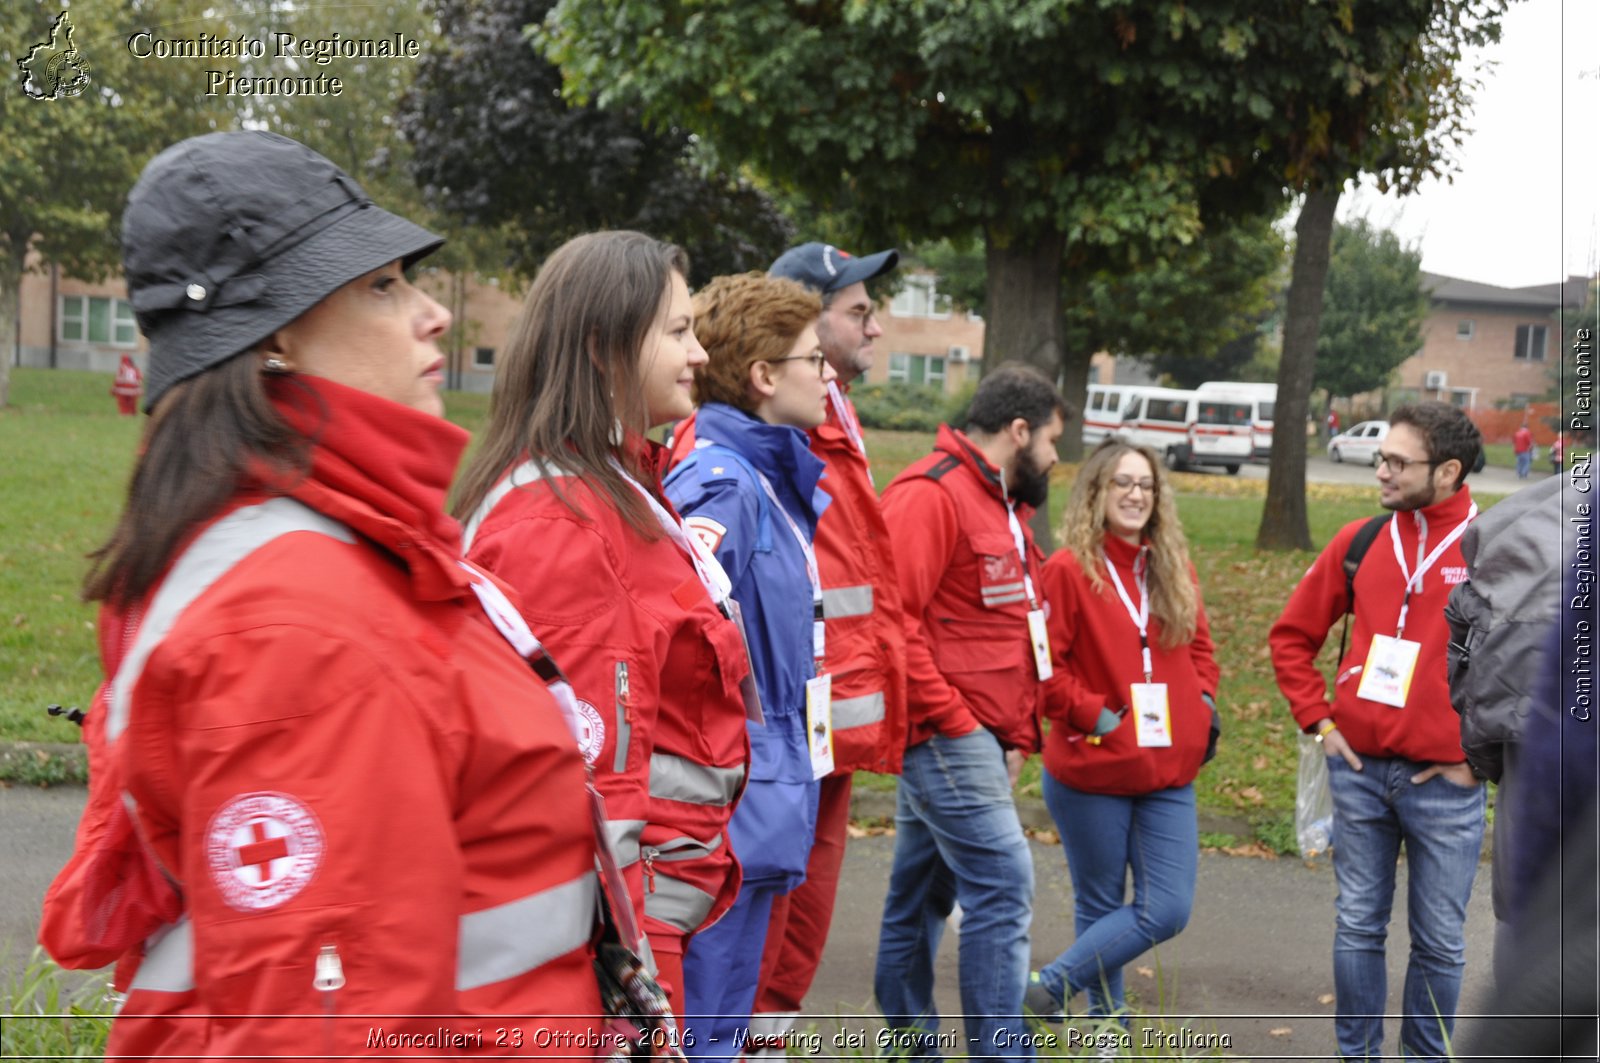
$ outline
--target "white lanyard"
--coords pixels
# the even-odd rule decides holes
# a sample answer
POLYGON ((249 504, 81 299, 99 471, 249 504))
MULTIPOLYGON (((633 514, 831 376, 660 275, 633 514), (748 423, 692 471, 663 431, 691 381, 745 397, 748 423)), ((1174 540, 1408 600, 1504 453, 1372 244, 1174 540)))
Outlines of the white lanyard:
POLYGON ((1021 524, 1014 511, 1014 505, 1006 488, 1004 469, 1000 473, 1001 486, 1008 514, 1010 528, 1019 559, 1030 609, 1037 609, 1037 600, 1030 572, 1024 535, 1021 524))
POLYGON ((1136 581, 1141 597, 1140 606, 1135 608, 1124 586, 1116 567, 1102 549, 1102 557, 1120 598, 1138 631, 1141 645, 1143 670, 1146 682, 1152 682, 1153 670, 1152 659, 1148 638, 1149 604, 1148 583, 1146 573, 1145 554, 1142 549, 1134 565, 1136 581))
MULTIPOLYGON (((842 391, 836 381, 828 381, 828 394, 831 402, 844 430, 865 459, 867 455, 863 436, 851 413, 842 391)), ((869 482, 871 482, 870 465, 868 471, 869 482)))
POLYGON ((643 496, 660 525, 674 543, 688 555, 700 580, 714 603, 722 607, 731 594, 731 581, 715 557, 696 536, 688 536, 679 520, 658 501, 654 496, 629 474, 613 455, 609 461, 630 485, 643 496))
MULTIPOLYGON (((766 476, 758 470, 755 470, 762 487, 773 505, 784 518, 803 553, 808 575, 813 591, 813 614, 814 626, 823 623, 823 592, 819 569, 813 546, 793 518, 782 505, 772 485, 766 476)), ((820 647, 816 630, 814 627, 814 647, 820 647)), ((822 653, 817 651, 819 673, 822 653)))
POLYGON ((1435 549, 1424 558, 1426 524, 1423 518, 1414 514, 1419 526, 1418 533, 1418 549, 1419 563, 1416 572, 1412 573, 1403 554, 1397 525, 1399 519, 1390 519, 1389 528, 1396 561, 1405 580, 1405 590, 1397 624, 1396 638, 1403 637, 1409 606, 1409 598, 1414 590, 1421 590, 1423 578, 1444 552, 1461 537, 1469 524, 1478 515, 1478 507, 1473 502, 1465 519, 1456 526, 1435 549))

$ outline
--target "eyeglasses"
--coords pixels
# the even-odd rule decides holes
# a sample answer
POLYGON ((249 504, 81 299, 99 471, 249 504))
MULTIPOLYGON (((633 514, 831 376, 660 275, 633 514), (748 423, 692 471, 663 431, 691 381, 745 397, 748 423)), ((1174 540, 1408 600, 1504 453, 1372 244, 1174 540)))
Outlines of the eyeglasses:
POLYGON ((1437 466, 1442 461, 1425 459, 1409 459, 1396 455, 1380 453, 1378 455, 1378 467, 1386 468, 1395 475, 1403 475, 1408 467, 1415 465, 1425 465, 1431 468, 1437 466))
POLYGON ((770 363, 785 362, 795 360, 809 362, 819 375, 823 373, 826 360, 824 355, 820 350, 806 355, 794 355, 776 359, 766 359, 770 363))
POLYGON ((1136 479, 1130 476, 1122 474, 1118 474, 1111 477, 1111 484, 1121 491, 1131 493, 1134 488, 1141 490, 1144 494, 1149 495, 1153 493, 1156 485, 1152 478, 1136 479))

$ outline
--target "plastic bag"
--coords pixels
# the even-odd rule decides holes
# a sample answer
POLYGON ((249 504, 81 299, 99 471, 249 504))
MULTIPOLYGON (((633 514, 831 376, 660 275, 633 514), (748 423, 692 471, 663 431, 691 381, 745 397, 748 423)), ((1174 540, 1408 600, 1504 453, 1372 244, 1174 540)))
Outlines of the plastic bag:
POLYGON ((1326 759, 1322 746, 1310 736, 1303 733, 1299 735, 1299 760, 1295 826, 1300 851, 1303 859, 1310 860, 1329 852, 1333 842, 1333 811, 1326 759))

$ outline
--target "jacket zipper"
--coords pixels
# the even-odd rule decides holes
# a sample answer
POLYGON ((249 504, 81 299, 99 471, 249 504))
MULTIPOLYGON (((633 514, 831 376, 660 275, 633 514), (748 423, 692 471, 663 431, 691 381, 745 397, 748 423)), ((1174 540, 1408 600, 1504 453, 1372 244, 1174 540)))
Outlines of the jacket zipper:
POLYGON ((615 693, 617 725, 617 738, 614 762, 614 772, 621 773, 625 770, 631 737, 631 714, 628 708, 629 684, 627 661, 617 661, 616 666, 615 693))
POLYGON ((324 1024, 325 1048, 330 1057, 334 1056, 336 1038, 335 1021, 337 1013, 336 1002, 338 992, 346 983, 341 958, 334 944, 321 945, 315 961, 314 989, 321 994, 325 1019, 324 1024))
POLYGON ((655 877, 654 862, 661 855, 659 849, 647 845, 642 852, 644 879, 647 893, 655 893, 655 877))

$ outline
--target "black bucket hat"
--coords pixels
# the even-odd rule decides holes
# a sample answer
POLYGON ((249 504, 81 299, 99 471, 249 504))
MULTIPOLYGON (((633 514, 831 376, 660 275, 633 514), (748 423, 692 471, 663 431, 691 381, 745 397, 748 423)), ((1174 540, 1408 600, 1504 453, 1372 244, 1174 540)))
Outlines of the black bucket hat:
POLYGON ((324 157, 295 141, 267 131, 213 133, 177 143, 153 158, 130 193, 122 224, 123 258, 130 303, 150 346, 145 398, 147 413, 172 385, 249 350, 345 284, 398 258, 407 266, 443 245, 443 238, 376 206, 353 179, 324 157))

